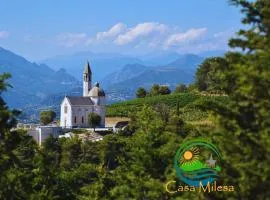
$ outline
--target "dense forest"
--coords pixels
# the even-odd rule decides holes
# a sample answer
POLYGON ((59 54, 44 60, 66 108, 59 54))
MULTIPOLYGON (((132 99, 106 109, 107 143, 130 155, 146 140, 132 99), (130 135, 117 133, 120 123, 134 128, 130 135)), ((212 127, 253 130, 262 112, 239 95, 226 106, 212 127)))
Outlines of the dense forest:
MULTIPOLYGON (((238 31, 238 37, 232 38, 229 42, 230 48, 238 50, 229 52, 223 58, 211 58, 206 60, 199 66, 193 88, 197 93, 171 94, 162 96, 146 97, 130 102, 137 109, 132 109, 122 114, 130 117, 131 121, 127 129, 116 134, 105 135, 103 142, 83 142, 75 137, 71 139, 60 139, 51 137, 40 147, 22 130, 13 130, 20 112, 8 108, 2 97, 2 93, 9 89, 8 79, 10 75, 2 74, 0 78, 0 199, 138 199, 270 199, 270 112, 270 0, 249 1, 243 0, 231 0, 230 3, 241 8, 243 15, 242 21, 246 28, 238 31), (173 158, 177 149, 182 142, 192 138, 207 137, 222 151, 222 170, 219 185, 235 185, 235 192, 214 192, 208 193, 186 192, 170 194, 165 189, 165 184, 171 180, 176 180, 181 184, 173 167, 173 158), (183 114, 186 104, 185 99, 192 103, 191 108, 208 115, 202 117, 211 121, 211 126, 200 126, 194 125, 183 114), (198 96, 202 91, 209 94, 222 94, 222 97, 198 96)), ((111 114, 120 106, 116 105, 108 109, 111 114)), ((127 104, 124 108, 129 109, 127 104)))

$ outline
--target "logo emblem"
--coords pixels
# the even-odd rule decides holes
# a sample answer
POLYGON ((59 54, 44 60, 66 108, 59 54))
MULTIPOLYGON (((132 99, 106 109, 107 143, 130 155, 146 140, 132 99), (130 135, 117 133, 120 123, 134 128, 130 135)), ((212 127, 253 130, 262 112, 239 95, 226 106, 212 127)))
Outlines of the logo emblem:
POLYGON ((197 187, 206 185, 213 182, 218 179, 221 168, 219 165, 219 162, 221 158, 221 155, 217 148, 211 143, 209 141, 201 139, 197 139, 193 140, 190 140, 183 143, 178 150, 175 156, 174 162, 174 166, 176 170, 178 178, 185 183, 191 186, 197 187))

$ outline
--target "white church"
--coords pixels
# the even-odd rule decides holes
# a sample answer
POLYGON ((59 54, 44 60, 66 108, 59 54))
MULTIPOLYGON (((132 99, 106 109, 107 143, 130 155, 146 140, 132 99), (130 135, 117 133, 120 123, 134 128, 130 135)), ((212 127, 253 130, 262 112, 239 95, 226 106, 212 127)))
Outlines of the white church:
POLYGON ((89 62, 87 62, 83 74, 83 97, 75 96, 65 96, 61 104, 60 126, 69 128, 76 127, 89 127, 88 122, 88 114, 94 112, 98 114, 101 118, 100 127, 105 127, 105 93, 100 87, 98 82, 92 88, 92 74, 89 62))

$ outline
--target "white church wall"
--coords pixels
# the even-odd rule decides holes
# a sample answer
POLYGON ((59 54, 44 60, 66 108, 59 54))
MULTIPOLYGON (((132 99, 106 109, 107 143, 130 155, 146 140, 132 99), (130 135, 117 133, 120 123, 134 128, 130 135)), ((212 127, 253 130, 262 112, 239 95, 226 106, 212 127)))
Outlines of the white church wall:
POLYGON ((72 115, 72 111, 71 106, 67 98, 65 97, 61 105, 61 109, 60 113, 61 111, 60 120, 60 126, 63 127, 71 127, 72 125, 72 121, 71 117, 72 115), (65 108, 66 106, 66 110, 65 108))
POLYGON ((72 106, 70 105, 68 100, 66 99, 65 98, 63 102, 61 105, 61 109, 60 126, 63 127, 89 127, 88 122, 88 114, 94 112, 98 114, 101 118, 101 127, 104 127, 105 125, 105 107, 103 106, 98 106, 94 105, 90 106, 81 105, 77 106, 72 106), (67 106, 67 111, 65 114, 65 106, 67 106), (76 117, 76 121, 75 119, 76 117))
POLYGON ((87 106, 82 105, 78 106, 72 106, 72 114, 73 112, 72 119, 73 117, 72 122, 73 126, 83 127, 87 127, 89 126, 88 123, 88 114, 92 112, 94 112, 94 110, 93 106, 87 106), (75 122, 75 118, 76 116, 76 120, 75 122))

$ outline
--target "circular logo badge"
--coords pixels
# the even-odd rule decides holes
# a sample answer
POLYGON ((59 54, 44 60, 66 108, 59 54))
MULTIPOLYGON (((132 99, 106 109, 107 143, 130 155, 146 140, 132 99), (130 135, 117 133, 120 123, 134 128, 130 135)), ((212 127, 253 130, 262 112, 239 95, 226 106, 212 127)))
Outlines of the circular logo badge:
POLYGON ((174 162, 174 166, 176 170, 178 178, 185 183, 191 186, 197 187, 206 185, 213 182, 218 179, 219 173, 221 171, 221 167, 219 166, 219 162, 221 158, 221 155, 217 148, 211 143, 205 140, 201 139, 197 139, 193 140, 190 140, 183 143, 178 150, 175 156, 174 162))

